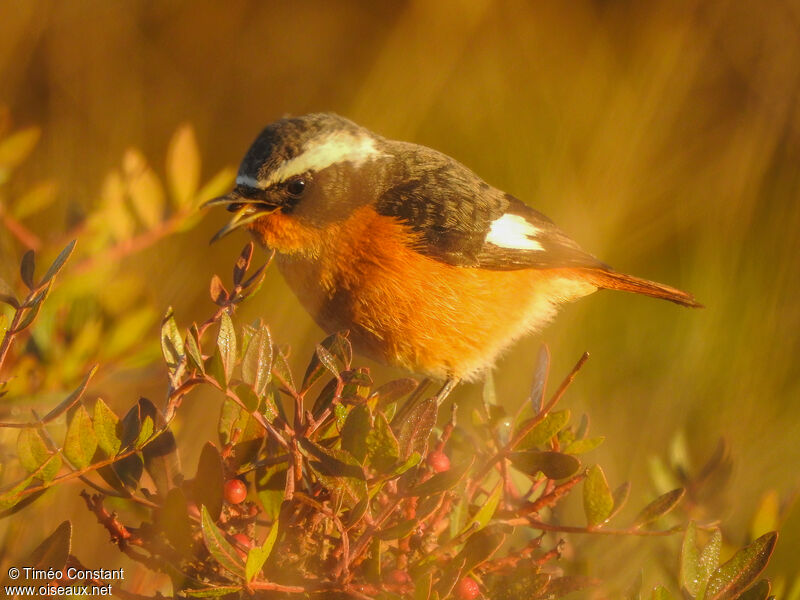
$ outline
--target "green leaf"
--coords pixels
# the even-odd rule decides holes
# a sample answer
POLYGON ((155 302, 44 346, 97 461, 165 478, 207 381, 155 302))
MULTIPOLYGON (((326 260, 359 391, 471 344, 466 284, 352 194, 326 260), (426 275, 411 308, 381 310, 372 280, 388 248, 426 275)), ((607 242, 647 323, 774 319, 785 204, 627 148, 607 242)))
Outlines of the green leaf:
POLYGON ((748 589, 738 597, 738 600, 768 600, 771 590, 771 585, 769 581, 765 579, 762 579, 748 589))
POLYGON ((136 351, 136 346, 145 339, 149 339, 151 327, 157 318, 157 312, 150 306, 141 306, 143 307, 124 312, 110 327, 110 331, 105 332, 106 338, 101 347, 101 357, 108 359, 115 359, 127 355, 127 351, 136 351))
POLYGON ((46 285, 61 269, 72 253, 76 244, 76 240, 71 240, 62 250, 54 261, 50 266, 38 286, 46 285))
POLYGON ((134 448, 141 448, 152 436, 154 432, 154 424, 153 419, 149 416, 145 416, 137 437, 133 445, 134 448))
POLYGON ((248 411, 252 412, 258 409, 260 404, 260 399, 252 389, 253 388, 243 384, 236 387, 236 393, 239 399, 244 405, 248 411))
POLYGON ((25 303, 27 310, 24 317, 15 329, 15 333, 26 329, 37 317, 43 301, 49 288, 46 288, 44 291, 37 294, 35 298, 30 301, 25 303))
POLYGON ((193 543, 192 525, 188 513, 188 503, 183 491, 176 486, 167 493, 163 504, 156 514, 156 526, 163 532, 172 546, 182 555, 190 554, 193 543))
POLYGON ((34 476, 29 476, 11 488, 0 494, 0 519, 4 519, 13 515, 24 509, 35 501, 45 493, 46 489, 40 489, 37 491, 29 493, 23 497, 20 495, 35 478, 34 476))
POLYGON ((163 355, 170 373, 175 373, 184 358, 185 353, 183 341, 174 318, 173 309, 169 307, 162 321, 161 328, 161 346, 163 355))
POLYGON ((667 491, 681 487, 681 482, 668 465, 660 458, 656 456, 652 456, 648 458, 648 465, 650 473, 650 477, 653 482, 655 490, 659 493, 666 493, 667 491))
POLYGON ((542 344, 537 355, 534 371, 534 375, 529 396, 529 402, 535 413, 539 413, 544 402, 544 397, 550 366, 550 357, 549 350, 546 344, 542 344))
POLYGON ((300 438, 299 442, 301 451, 310 459, 317 459, 319 462, 317 466, 317 470, 326 475, 341 477, 353 477, 357 479, 364 479, 364 471, 359 464, 355 462, 349 454, 333 448, 326 448, 309 440, 300 438))
POLYGON ((245 568, 245 576, 248 583, 260 572, 264 564, 270 555, 276 541, 279 530, 279 521, 274 521, 269 533, 263 544, 259 547, 254 547, 248 553, 245 568))
POLYGON ((367 496, 367 485, 363 469, 348 452, 333 448, 329 449, 302 437, 299 441, 300 450, 309 460, 309 465, 324 485, 330 490, 339 490, 347 493, 355 503, 367 496))
POLYGON ((199 331, 194 323, 188 332, 185 339, 184 348, 192 364, 193 368, 202 373, 204 370, 204 364, 198 340, 199 338, 199 331))
POLYGON ((273 361, 272 370, 273 374, 281 380, 281 384, 285 383, 292 390, 297 390, 293 379, 291 370, 288 363, 286 349, 279 347, 275 347, 273 354, 273 361))
POLYGON ((204 367, 205 373, 218 384, 223 391, 227 389, 227 379, 222 357, 218 348, 211 357, 206 360, 204 367))
POLYGON ((30 127, 18 131, 4 138, 0 143, 0 168, 13 168, 22 162, 32 151, 38 142, 42 131, 37 127, 30 127))
POLYGON ((206 442, 201 452, 195 477, 192 486, 193 498, 196 504, 205 506, 214 519, 218 518, 222 510, 223 502, 223 489, 225 481, 222 459, 218 450, 212 443, 206 442))
POLYGON ((241 284, 248 269, 251 263, 254 247, 253 242, 248 242, 238 256, 234 265, 233 272, 233 281, 235 287, 241 284))
POLYGON ((373 383, 367 372, 367 368, 360 368, 356 370, 344 370, 339 374, 344 383, 341 395, 343 400, 358 404, 365 403, 368 397, 370 389, 373 383))
POLYGON ((322 413, 331 406, 336 393, 339 381, 331 379, 320 391, 313 404, 312 413, 315 418, 319 418, 322 413))
POLYGON ((611 519, 619 513, 627 502, 630 492, 631 486, 630 482, 624 482, 614 490, 612 494, 614 502, 614 507, 611 514, 609 515, 608 520, 611 519))
POLYGON ((715 529, 709 541, 700 553, 699 560, 699 578, 702 583, 697 597, 705 598, 706 585, 711 575, 718 568, 722 543, 722 535, 719 529, 715 529))
POLYGON ((642 600, 643 574, 643 570, 639 570, 633 581, 628 587, 623 594, 623 600, 642 600))
POLYGON ((78 469, 82 469, 90 464, 98 445, 98 439, 95 433, 91 418, 85 407, 79 406, 72 418, 67 430, 63 450, 65 457, 78 469))
POLYGON ((632 526, 638 529, 655 521, 675 508, 684 496, 685 492, 685 488, 679 488, 663 494, 644 507, 633 521, 632 526))
POLYGON ((751 522, 750 531, 750 538, 754 539, 770 531, 777 530, 779 526, 780 500, 777 490, 772 489, 766 492, 762 495, 761 499, 751 522))
POLYGON ((116 460, 111 466, 113 472, 116 476, 123 484, 127 488, 135 490, 138 486, 140 480, 144 470, 143 458, 138 454, 133 454, 121 459, 116 460))
POLYGON ((346 450, 360 463, 364 463, 368 453, 367 438, 369 433, 372 428, 369 410, 366 405, 358 405, 351 409, 346 419, 341 431, 341 440, 342 448, 346 450))
POLYGON ((336 361, 332 353, 326 348, 319 343, 316 348, 316 354, 319 359, 321 364, 335 377, 339 377, 339 369, 336 363, 336 361))
MULTIPOLYGON (((406 458, 413 452, 424 454, 427 447, 428 439, 432 430, 435 425, 438 409, 436 397, 432 396, 421 401, 413 407, 394 429, 396 431, 402 457, 406 458)), ((399 420, 396 415, 395 421, 399 420)))
POLYGON ((419 384, 416 380, 409 378, 404 378, 387 382, 374 390, 370 395, 370 399, 377 399, 377 408, 383 410, 391 404, 398 401, 412 392, 417 388, 419 384))
POLYGON ((166 495, 168 491, 182 480, 182 472, 175 438, 160 410, 148 398, 139 398, 139 405, 140 415, 144 417, 144 421, 140 435, 141 440, 148 443, 141 450, 145 468, 156 485, 157 491, 162 495, 166 495), (147 422, 151 422, 156 435, 145 435, 146 426, 147 422))
POLYGON ((127 194, 122 176, 118 171, 112 171, 105 178, 101 190, 100 209, 89 219, 89 228, 95 238, 104 242, 128 240, 135 234, 136 224, 127 204, 127 194))
POLYGON ((352 350, 349 340, 338 332, 324 339, 319 345, 324 350, 315 352, 310 361, 303 379, 302 389, 307 390, 327 371, 337 378, 340 372, 349 368, 352 358, 352 350))
POLYGON ((563 450, 564 453, 569 454, 578 455, 583 454, 595 449, 604 442, 605 438, 604 436, 597 436, 599 437, 578 439, 568 444, 563 450))
POLYGON ((465 560, 462 573, 467 573, 491 558, 502 545, 506 538, 506 535, 500 527, 494 526, 490 526, 470 536, 467 540, 462 551, 458 554, 454 560, 454 564, 459 564, 461 559, 465 560))
POLYGON ((594 465, 587 470, 587 476, 583 484, 583 498, 584 510, 589 526, 594 527, 598 526, 605 522, 609 517, 614 507, 614 499, 602 469, 599 465, 594 465))
MULTIPOLYGON (((17 508, 24 500, 21 501, 21 494, 33 481, 37 477, 34 475, 30 475, 10 488, 0 492, 0 511, 3 511, 2 517, 9 516, 15 512, 17 508)), ((25 500, 31 496, 29 494, 25 500)))
POLYGON ((771 532, 763 535, 744 548, 740 550, 728 561, 722 565, 713 573, 708 582, 706 593, 706 600, 722 600, 735 599, 754 582, 765 568, 774 549, 777 539, 777 532, 771 532))
POLYGON ((189 597, 198 598, 213 598, 231 595, 242 591, 242 586, 215 586, 214 587, 191 589, 184 589, 181 593, 189 597))
POLYGON ((4 280, 0 277, 0 302, 4 303, 10 306, 15 309, 19 308, 20 304, 16 296, 12 287, 4 280))
POLYGON ((525 450, 525 451, 510 453, 509 458, 513 466, 527 475, 534 476, 540 472, 550 479, 563 479, 571 476, 579 470, 580 462, 573 456, 558 452, 548 451, 525 450))
POLYGON ((162 221, 164 212, 165 198, 164 192, 158 177, 148 164, 144 156, 138 150, 128 149, 123 158, 123 169, 126 181, 129 199, 136 215, 142 224, 149 230, 155 229, 162 221))
POLYGON ((383 529, 376 533, 376 537, 382 540, 388 541, 401 539, 407 537, 419 524, 416 519, 408 519, 401 521, 395 525, 383 529))
POLYGON ((248 344, 242 362, 242 378, 244 382, 251 386, 259 397, 263 395, 271 378, 271 371, 273 359, 273 349, 271 336, 269 330, 265 325, 256 330, 248 344))
POLYGON ((96 372, 98 367, 94 364, 90 369, 76 389, 71 392, 65 399, 49 412, 41 419, 42 423, 48 423, 73 407, 79 401, 86 389, 90 380, 96 372))
POLYGON ((236 402, 229 398, 225 398, 222 403, 220 413, 217 430, 218 431, 220 444, 224 446, 231 443, 233 432, 238 426, 242 410, 236 402))
POLYGON ((257 471, 256 484, 256 491, 263 508, 265 517, 271 520, 277 519, 279 515, 285 489, 287 466, 286 462, 268 467, 261 468, 257 471))
POLYGON ((231 573, 237 576, 244 576, 244 565, 241 558, 233 547, 225 538, 224 534, 215 524, 207 508, 203 505, 201 508, 201 525, 203 537, 205 545, 209 552, 219 564, 231 573))
POLYGON ((468 462, 458 466, 454 467, 447 471, 435 474, 427 480, 412 487, 401 495, 408 497, 423 497, 443 492, 453 488, 460 482, 471 468, 476 459, 473 455, 468 462))
POLYGON ((54 532, 43 541, 30 555, 23 563, 26 567, 38 569, 47 569, 60 570, 65 567, 71 550, 71 544, 72 526, 70 521, 64 521, 56 528, 54 532))
POLYGON ((212 177, 200 190, 196 195, 199 202, 211 199, 220 196, 229 190, 234 183, 237 171, 236 168, 228 166, 223 168, 212 177))
POLYGON ((20 431, 17 441, 17 452, 21 465, 30 473, 34 473, 45 483, 51 481, 58 473, 61 467, 61 459, 59 455, 49 451, 38 429, 28 428, 20 431))
POLYGON ((652 600, 671 600, 672 598, 671 594, 669 593, 667 589, 659 585, 654 588, 651 597, 652 600))
POLYGON ((493 516, 503 496, 503 481, 498 481, 492 493, 485 499, 476 513, 467 523, 463 529, 462 533, 478 531, 486 527, 493 516))
POLYGON ((95 404, 93 413, 94 417, 93 421, 94 429, 99 447, 107 456, 112 457, 117 454, 121 446, 121 440, 119 434, 119 419, 113 411, 106 405, 102 399, 98 398, 95 404))
MULTIPOLYGON (((570 410, 563 410, 549 413, 546 417, 531 430, 516 446, 520 450, 525 450, 546 444, 560 431, 566 426, 570 418, 570 410)), ((531 420, 522 423, 519 428, 520 430, 526 426, 531 420)))
POLYGON ((230 295, 218 275, 214 274, 211 279, 209 291, 212 301, 219 306, 224 306, 229 299, 230 295))
POLYGON ((30 189, 16 200, 13 207, 13 215, 16 220, 23 220, 45 209, 56 201, 57 185, 52 181, 45 181, 33 185, 30 189))
MULTIPOLYGON (((414 578, 414 591, 413 600, 426 600, 433 599, 432 590, 434 571, 430 570, 422 574, 416 575, 414 578)), ((371 572, 369 576, 373 576, 371 572)))
POLYGON ((700 560, 700 555, 697 545, 697 531, 695 521, 690 521, 685 531, 681 550, 679 580, 682 587, 694 598, 703 598, 700 593, 704 588, 709 575, 702 566, 700 560))
POLYGON ((378 472, 385 473, 393 468, 399 459, 400 455, 399 443, 394 434, 386 417, 383 413, 379 412, 375 416, 373 420, 373 425, 369 430, 366 439, 368 461, 378 472))
POLYGON ((504 590, 503 600, 530 600, 534 599, 539 600, 546 599, 555 600, 556 596, 549 593, 548 586, 551 580, 552 575, 546 573, 532 572, 527 572, 523 569, 519 569, 512 575, 508 575, 499 580, 502 583, 504 590))
POLYGON ((221 314, 219 332, 217 339, 217 346, 222 363, 226 384, 230 381, 236 361, 237 353, 236 336, 233 324, 231 319, 226 311, 221 314))
POLYGON ((27 250, 23 256, 20 266, 20 274, 23 282, 31 291, 35 286, 34 280, 35 262, 35 252, 32 250, 27 250))
POLYGON ((198 188, 200 177, 200 167, 201 161, 196 138, 192 127, 188 124, 182 124, 172 137, 169 143, 166 160, 166 167, 167 177, 172 197, 177 207, 182 208, 189 206, 198 188))
POLYGON ((589 577, 581 575, 567 575, 552 580, 547 589, 548 595, 552 595, 551 597, 560 599, 570 593, 599 585, 599 581, 589 577))

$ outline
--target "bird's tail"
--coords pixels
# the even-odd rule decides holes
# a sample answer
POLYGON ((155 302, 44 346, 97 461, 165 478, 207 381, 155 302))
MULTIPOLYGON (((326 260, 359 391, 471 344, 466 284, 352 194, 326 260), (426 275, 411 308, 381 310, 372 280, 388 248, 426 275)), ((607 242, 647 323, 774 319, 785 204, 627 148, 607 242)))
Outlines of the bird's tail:
POLYGON ((583 272, 588 281, 599 288, 619 290, 636 293, 667 300, 686 307, 699 308, 703 307, 691 294, 666 285, 610 270, 600 269, 588 269, 583 272))

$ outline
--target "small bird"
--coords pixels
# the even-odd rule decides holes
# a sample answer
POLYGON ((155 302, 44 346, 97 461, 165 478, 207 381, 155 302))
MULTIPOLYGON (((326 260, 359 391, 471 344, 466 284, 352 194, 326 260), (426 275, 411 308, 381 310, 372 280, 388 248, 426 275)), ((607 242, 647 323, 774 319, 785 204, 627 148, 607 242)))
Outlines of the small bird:
POLYGON ((336 114, 322 113, 278 120, 261 131, 242 161, 232 192, 207 204, 224 204, 235 216, 213 239, 244 226, 260 244, 276 252, 278 268, 306 310, 326 333, 348 330, 355 350, 378 361, 446 381, 439 395, 442 399, 459 380, 474 380, 491 368, 500 354, 525 334, 539 330, 555 316, 558 306, 601 289, 616 289, 665 299, 687 307, 701 307, 687 292, 618 272, 585 251, 544 215, 486 182, 455 159, 425 146, 386 139, 336 114))

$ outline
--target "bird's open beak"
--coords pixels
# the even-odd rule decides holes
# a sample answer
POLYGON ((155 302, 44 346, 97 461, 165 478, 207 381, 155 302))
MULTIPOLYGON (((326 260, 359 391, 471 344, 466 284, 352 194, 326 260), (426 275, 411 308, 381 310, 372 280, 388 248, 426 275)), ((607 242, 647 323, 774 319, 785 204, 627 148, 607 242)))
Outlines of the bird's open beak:
POLYGON ((226 195, 212 199, 206 202, 202 207, 221 205, 225 205, 229 211, 234 212, 233 218, 211 238, 210 243, 213 243, 225 236, 229 233, 277 210, 279 207, 261 200, 255 200, 246 198, 241 196, 234 191, 226 195))

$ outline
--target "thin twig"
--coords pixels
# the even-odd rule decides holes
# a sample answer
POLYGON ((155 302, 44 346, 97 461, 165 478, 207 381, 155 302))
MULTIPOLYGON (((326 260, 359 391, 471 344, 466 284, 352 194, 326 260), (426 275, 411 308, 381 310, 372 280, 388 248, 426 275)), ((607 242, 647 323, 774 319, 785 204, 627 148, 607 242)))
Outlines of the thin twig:
POLYGON ((665 530, 616 529, 609 529, 594 527, 589 527, 557 525, 543 522, 532 518, 516 518, 503 521, 502 522, 511 526, 528 525, 536 529, 544 531, 585 534, 608 535, 612 536, 633 535, 647 537, 655 537, 672 535, 684 531, 683 527, 678 526, 665 530))
POLYGON ((558 389, 541 411, 521 428, 510 442, 500 451, 487 461, 474 477, 475 481, 481 481, 486 474, 493 468, 495 464, 506 458, 514 449, 536 426, 542 422, 562 397, 574 379, 589 357, 589 353, 585 352, 581 357, 568 375, 562 382, 558 389))

